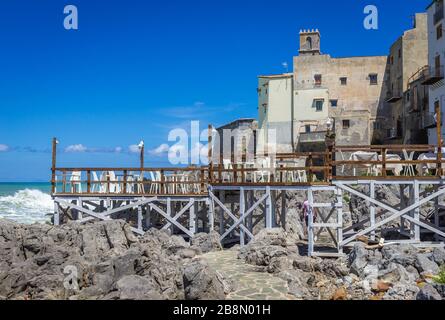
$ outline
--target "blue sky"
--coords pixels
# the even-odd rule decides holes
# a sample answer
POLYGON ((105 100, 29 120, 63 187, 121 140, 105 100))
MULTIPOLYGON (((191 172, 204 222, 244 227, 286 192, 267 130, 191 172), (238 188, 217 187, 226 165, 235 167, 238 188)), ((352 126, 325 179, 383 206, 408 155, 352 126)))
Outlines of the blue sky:
POLYGON ((298 53, 298 33, 300 29, 318 28, 322 36, 322 52, 337 56, 386 55, 392 43, 407 29, 412 28, 412 17, 415 12, 423 12, 431 0, 366 0, 311 1, 215 0, 166 0, 160 1, 114 0, 103 1, 95 0, 16 0, 0 2, 0 181, 49 181, 51 137, 56 136, 60 139, 59 166, 137 166, 139 157, 128 148, 144 139, 147 151, 146 166, 162 166, 167 164, 166 154, 159 155, 152 151, 166 143, 171 128, 190 127, 189 120, 200 120, 202 130, 210 123, 219 125, 240 117, 257 118, 257 75, 284 72, 283 61, 292 66, 292 57, 298 53), (379 8, 379 30, 364 30, 363 25, 363 8, 370 3, 379 8), (75 4, 79 12, 79 30, 65 30, 63 9, 66 4, 75 4))

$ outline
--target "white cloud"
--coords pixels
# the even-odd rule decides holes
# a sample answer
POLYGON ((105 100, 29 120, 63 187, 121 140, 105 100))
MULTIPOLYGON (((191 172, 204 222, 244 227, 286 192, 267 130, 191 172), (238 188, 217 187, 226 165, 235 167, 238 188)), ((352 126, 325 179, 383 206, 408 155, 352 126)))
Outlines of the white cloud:
POLYGON ((170 147, 166 144, 161 144, 161 145, 154 149, 150 151, 150 154, 157 156, 160 156, 168 152, 170 147))
POLYGON ((123 149, 122 147, 116 147, 114 150, 115 153, 121 153, 123 149))
POLYGON ((139 146, 137 145, 130 145, 128 148, 129 152, 132 153, 139 153, 140 151, 139 146))
POLYGON ((0 144, 0 152, 5 152, 9 151, 9 146, 4 144, 0 144))
POLYGON ((87 147, 81 144, 74 144, 76 145, 71 145, 66 148, 65 147, 65 152, 70 153, 82 153, 87 151, 87 147))

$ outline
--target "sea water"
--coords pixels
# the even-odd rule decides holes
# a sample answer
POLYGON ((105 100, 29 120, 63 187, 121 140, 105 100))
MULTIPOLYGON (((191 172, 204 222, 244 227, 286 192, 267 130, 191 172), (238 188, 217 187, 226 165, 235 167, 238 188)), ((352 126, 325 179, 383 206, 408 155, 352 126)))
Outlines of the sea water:
POLYGON ((51 184, 47 183, 0 183, 0 219, 3 218, 9 219, 21 223, 31 224, 34 223, 45 223, 50 221, 50 215, 54 209, 54 205, 50 195, 51 184))

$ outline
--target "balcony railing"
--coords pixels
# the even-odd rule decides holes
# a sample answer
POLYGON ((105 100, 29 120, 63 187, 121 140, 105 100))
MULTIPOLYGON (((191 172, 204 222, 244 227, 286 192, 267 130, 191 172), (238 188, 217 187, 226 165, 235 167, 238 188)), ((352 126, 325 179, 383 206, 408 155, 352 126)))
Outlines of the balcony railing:
POLYGON ((431 66, 425 67, 422 71, 422 79, 423 79, 421 83, 424 85, 432 85, 443 79, 444 79, 444 67, 445 66, 442 65, 438 66, 431 66))
POLYGON ((394 89, 396 90, 390 90, 387 92, 386 99, 387 102, 392 103, 397 101, 401 99, 402 99, 402 94, 400 90, 394 89))
POLYGON ((437 126, 437 121, 436 117, 434 113, 424 113, 422 117, 422 125, 423 129, 427 129, 434 128, 437 126))
POLYGON ((325 142, 326 134, 328 132, 324 131, 316 131, 318 132, 300 133, 299 142, 302 143, 318 143, 325 142))

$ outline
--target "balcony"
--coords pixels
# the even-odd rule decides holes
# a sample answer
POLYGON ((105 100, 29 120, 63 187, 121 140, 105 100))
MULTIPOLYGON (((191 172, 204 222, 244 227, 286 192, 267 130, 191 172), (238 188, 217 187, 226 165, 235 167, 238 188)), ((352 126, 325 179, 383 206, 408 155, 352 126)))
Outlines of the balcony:
POLYGON ((422 125, 423 129, 427 129, 436 128, 437 126, 437 122, 434 113, 424 113, 422 119, 422 125))
POLYGON ((443 4, 441 4, 436 7, 436 10, 434 14, 434 24, 436 24, 444 18, 444 8, 443 4))
POLYGON ((401 99, 402 99, 402 94, 400 90, 389 90, 387 93, 386 98, 386 102, 391 103, 393 103, 401 99))
POLYGON ((424 85, 432 85, 438 82, 443 79, 444 79, 444 67, 442 64, 441 66, 435 67, 436 66, 431 66, 425 67, 422 71, 422 82, 420 82, 424 85))
POLYGON ((313 131, 315 132, 304 133, 300 133, 299 142, 302 143, 324 143, 326 138, 326 135, 327 131, 313 131))

